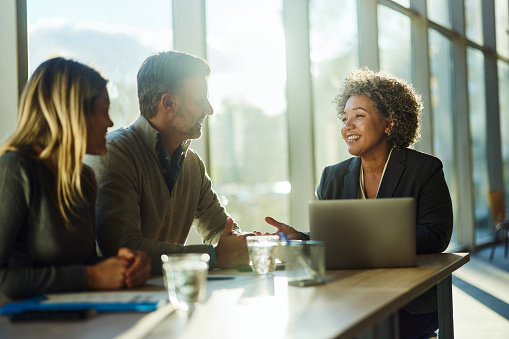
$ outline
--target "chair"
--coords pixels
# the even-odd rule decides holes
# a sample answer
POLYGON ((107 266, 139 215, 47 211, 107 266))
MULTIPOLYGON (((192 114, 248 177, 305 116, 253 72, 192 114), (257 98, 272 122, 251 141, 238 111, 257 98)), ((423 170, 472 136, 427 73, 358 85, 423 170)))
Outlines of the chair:
POLYGON ((489 260, 491 261, 493 258, 495 249, 500 232, 504 230, 504 238, 505 242, 504 253, 505 258, 507 258, 508 250, 508 240, 509 220, 506 219, 505 203, 503 194, 499 191, 490 191, 488 195, 488 200, 493 221, 496 229, 494 236, 491 253, 489 260))

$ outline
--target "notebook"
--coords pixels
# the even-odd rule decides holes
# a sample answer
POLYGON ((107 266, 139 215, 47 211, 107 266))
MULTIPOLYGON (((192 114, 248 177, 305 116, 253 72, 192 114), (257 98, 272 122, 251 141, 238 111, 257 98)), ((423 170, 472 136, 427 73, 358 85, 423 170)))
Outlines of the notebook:
POLYGON ((93 310, 97 312, 150 312, 155 310, 160 306, 167 302, 167 292, 163 290, 151 291, 133 291, 125 290, 123 291, 100 291, 50 294, 33 297, 22 301, 8 303, 0 307, 0 315, 6 315, 13 316, 27 314, 26 320, 48 319, 52 318, 67 319, 75 318, 79 315, 83 315, 81 311, 93 310))
POLYGON ((378 199, 327 200, 313 201, 309 202, 310 226, 310 239, 324 241, 326 254, 326 269, 388 268, 393 267, 410 267, 416 265, 416 208, 414 198, 382 198, 378 199))

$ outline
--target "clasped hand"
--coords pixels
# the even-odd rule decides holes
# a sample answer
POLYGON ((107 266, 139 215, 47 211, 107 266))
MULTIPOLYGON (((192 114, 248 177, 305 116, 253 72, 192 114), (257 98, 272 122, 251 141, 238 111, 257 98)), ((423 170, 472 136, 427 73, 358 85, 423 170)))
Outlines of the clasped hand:
POLYGON ((87 277, 88 289, 101 290, 119 289, 125 287, 130 288, 144 284, 150 275, 151 269, 151 260, 145 252, 133 250, 126 248, 121 248, 118 252, 117 256, 108 258, 92 266, 85 266, 87 277))

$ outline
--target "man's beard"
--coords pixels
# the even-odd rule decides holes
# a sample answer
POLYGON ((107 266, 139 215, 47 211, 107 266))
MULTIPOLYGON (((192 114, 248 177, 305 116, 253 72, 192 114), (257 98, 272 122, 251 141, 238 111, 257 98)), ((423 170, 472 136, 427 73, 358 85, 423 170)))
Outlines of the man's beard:
MULTIPOLYGON (((177 131, 178 131, 182 134, 186 135, 188 139, 198 139, 201 137, 202 133, 202 124, 205 120, 205 114, 198 119, 196 121, 194 125, 190 127, 185 129, 180 126, 176 126, 177 131), (199 122, 201 121, 202 123, 199 122)), ((183 122, 186 118, 186 115, 188 115, 188 111, 184 108, 181 105, 177 110, 177 114, 181 119, 183 122)))

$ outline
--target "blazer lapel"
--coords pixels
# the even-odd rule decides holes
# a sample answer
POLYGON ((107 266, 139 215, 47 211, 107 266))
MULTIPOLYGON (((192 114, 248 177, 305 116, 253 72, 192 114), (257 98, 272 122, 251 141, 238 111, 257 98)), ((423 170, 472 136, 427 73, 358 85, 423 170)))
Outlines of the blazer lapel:
POLYGON ((344 180, 344 186, 343 199, 357 199, 357 188, 359 184, 360 169, 361 161, 361 157, 355 157, 350 164, 348 168, 349 172, 345 175, 344 180))
POLYGON ((393 197, 397 186, 406 168, 406 164, 403 163, 406 161, 406 149, 400 150, 393 149, 393 150, 388 163, 376 198, 388 198, 393 197))

